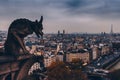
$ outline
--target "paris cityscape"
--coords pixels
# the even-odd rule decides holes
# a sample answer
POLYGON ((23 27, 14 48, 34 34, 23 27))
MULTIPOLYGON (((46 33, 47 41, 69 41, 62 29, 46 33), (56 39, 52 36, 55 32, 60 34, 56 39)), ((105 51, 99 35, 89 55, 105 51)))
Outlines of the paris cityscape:
POLYGON ((0 80, 120 80, 120 21, 120 0, 0 0, 0 80))
MULTIPOLYGON (((53 78, 60 78, 59 80, 64 80, 68 78, 69 79, 82 80, 83 77, 83 80, 113 80, 118 77, 119 80, 119 73, 113 74, 116 72, 114 71, 119 71, 120 65, 119 59, 120 55, 119 51, 120 51, 119 46, 120 48, 120 34, 118 33, 114 33, 113 30, 113 26, 111 26, 111 28, 110 33, 101 32, 101 33, 96 34, 80 33, 82 34, 78 33, 67 34, 65 30, 61 31, 57 30, 59 31, 55 34, 43 34, 45 35, 41 38, 37 38, 35 34, 29 36, 25 38, 25 43, 26 47, 29 52, 29 54, 33 54, 39 56, 43 56, 44 58, 44 67, 42 64, 42 66, 37 62, 32 65, 28 72, 28 75, 30 75, 34 73, 34 71, 37 71, 42 74, 42 76, 46 77, 50 76, 51 78, 52 76, 54 77, 49 79, 51 79, 58 80, 53 78), (68 69, 68 72, 73 70, 73 72, 71 75, 67 73, 65 74, 66 68, 68 69), (53 68, 53 72, 51 71, 48 76, 47 71, 48 70, 50 69, 53 68), (110 78, 114 77, 114 79, 110 79, 110 78), (74 72, 76 70, 79 72, 74 72), (54 70, 57 70, 55 73, 54 70), (65 78, 64 74, 65 75, 67 76, 65 78), (61 70, 62 68, 63 70, 63 71, 61 70), (38 71, 41 70, 41 72, 38 71), (58 77, 57 75, 58 73, 58 77)), ((1 52, 4 48, 4 43, 6 39, 7 35, 7 32, 5 31, 0 31, 0 46, 1 52)), ((37 79, 39 80, 43 80, 42 78, 37 79)), ((46 80, 45 78, 43 79, 46 80)))

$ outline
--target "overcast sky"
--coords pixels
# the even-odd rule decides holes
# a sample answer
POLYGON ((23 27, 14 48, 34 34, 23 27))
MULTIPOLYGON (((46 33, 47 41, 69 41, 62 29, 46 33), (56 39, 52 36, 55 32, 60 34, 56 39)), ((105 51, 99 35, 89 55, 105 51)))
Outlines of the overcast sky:
POLYGON ((11 22, 16 19, 21 18, 26 18, 30 20, 34 21, 37 19, 39 20, 41 15, 45 16, 44 17, 44 23, 43 21, 44 28, 44 32, 47 33, 55 33, 59 30, 66 30, 67 33, 74 32, 86 32, 91 33, 108 32, 108 33, 110 32, 111 24, 113 24, 113 28, 114 32, 120 32, 120 0, 0 0, 0 30, 8 30, 8 28, 11 22))

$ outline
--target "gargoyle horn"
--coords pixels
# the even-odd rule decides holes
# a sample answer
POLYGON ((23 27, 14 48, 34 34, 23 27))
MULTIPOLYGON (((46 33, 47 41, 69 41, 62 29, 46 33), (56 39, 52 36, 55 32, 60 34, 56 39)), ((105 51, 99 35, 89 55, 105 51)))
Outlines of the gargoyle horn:
POLYGON ((43 16, 41 16, 41 18, 39 22, 42 23, 43 19, 43 16))

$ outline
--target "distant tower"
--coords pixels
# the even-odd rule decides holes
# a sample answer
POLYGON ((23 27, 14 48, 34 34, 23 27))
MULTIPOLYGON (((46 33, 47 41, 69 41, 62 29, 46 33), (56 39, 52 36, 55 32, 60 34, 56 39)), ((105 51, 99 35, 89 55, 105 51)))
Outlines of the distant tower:
POLYGON ((58 30, 57 38, 58 37, 60 37, 60 30, 58 30))
POLYGON ((63 30, 63 34, 65 34, 65 30, 63 30))
POLYGON ((113 34, 113 24, 111 24, 111 29, 110 34, 113 34))
POLYGON ((58 35, 60 35, 60 31, 58 29, 58 35))

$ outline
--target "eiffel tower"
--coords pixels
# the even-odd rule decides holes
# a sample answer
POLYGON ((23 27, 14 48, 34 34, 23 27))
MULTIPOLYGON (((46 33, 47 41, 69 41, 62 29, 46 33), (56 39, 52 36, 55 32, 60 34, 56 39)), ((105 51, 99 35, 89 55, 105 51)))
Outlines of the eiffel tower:
POLYGON ((113 24, 111 24, 111 29, 110 34, 113 35, 113 24))

